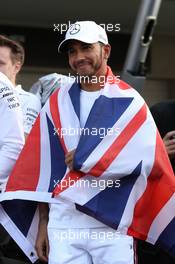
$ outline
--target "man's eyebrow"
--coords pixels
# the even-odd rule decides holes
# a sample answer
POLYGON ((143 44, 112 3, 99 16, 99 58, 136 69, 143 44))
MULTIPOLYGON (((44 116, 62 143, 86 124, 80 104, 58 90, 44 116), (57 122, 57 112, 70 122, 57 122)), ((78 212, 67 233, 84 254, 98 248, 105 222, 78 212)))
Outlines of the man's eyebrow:
POLYGON ((80 45, 85 46, 92 46, 92 43, 83 43, 80 45))
POLYGON ((68 52, 74 49, 74 47, 70 45, 70 46, 67 47, 67 50, 68 52))

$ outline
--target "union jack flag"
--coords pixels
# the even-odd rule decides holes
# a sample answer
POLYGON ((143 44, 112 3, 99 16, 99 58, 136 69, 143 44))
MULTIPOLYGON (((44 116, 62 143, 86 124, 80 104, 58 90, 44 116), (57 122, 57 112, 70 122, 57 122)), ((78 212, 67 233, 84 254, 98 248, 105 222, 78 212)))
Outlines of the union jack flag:
POLYGON ((174 235, 175 221, 175 199, 174 195, 175 187, 175 178, 165 149, 152 117, 143 99, 135 90, 122 81, 118 82, 112 74, 109 67, 105 86, 100 92, 100 96, 95 101, 83 130, 80 126, 80 85, 75 81, 64 85, 53 94, 43 108, 32 130, 8 181, 5 192, 1 194, 2 207, 1 222, 34 263, 37 257, 33 248, 36 233, 37 211, 36 201, 42 201, 50 203, 58 203, 58 196, 75 203, 77 209, 91 216, 122 233, 127 234, 160 246, 167 250, 171 254, 175 254, 175 239, 174 235), (65 154, 76 148, 74 159, 74 170, 70 172, 65 163, 65 154), (18 212, 22 206, 24 213, 18 212), (88 188, 83 182, 89 182, 88 188), (12 203, 19 203, 18 208, 12 203), (105 186, 101 188, 102 180, 105 186), (96 184, 94 189, 94 181, 96 184))

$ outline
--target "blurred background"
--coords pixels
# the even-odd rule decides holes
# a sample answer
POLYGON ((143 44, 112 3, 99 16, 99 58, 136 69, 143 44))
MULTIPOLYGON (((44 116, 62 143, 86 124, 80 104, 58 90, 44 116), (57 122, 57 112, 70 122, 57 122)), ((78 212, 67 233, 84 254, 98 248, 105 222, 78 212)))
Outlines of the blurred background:
MULTIPOLYGON (((20 74, 18 82, 21 83, 24 89, 28 90, 35 81, 40 77, 46 74, 55 72, 65 74, 70 71, 65 56, 58 54, 57 48, 59 43, 63 38, 68 25, 78 20, 94 20, 100 24, 108 25, 107 31, 112 48, 112 53, 109 63, 116 75, 120 75, 124 63, 129 42, 133 29, 136 17, 140 4, 141 0, 108 0, 107 2, 90 0, 86 1, 70 1, 66 0, 62 1, 56 0, 5 0, 1 0, 0 5, 0 33, 19 41, 23 44, 26 52, 26 57, 25 64, 20 74)), ((175 98, 175 0, 163 0, 161 5, 156 27, 153 36, 153 41, 150 48, 146 65, 148 74, 146 82, 143 88, 140 92, 150 106, 158 102, 175 98)))

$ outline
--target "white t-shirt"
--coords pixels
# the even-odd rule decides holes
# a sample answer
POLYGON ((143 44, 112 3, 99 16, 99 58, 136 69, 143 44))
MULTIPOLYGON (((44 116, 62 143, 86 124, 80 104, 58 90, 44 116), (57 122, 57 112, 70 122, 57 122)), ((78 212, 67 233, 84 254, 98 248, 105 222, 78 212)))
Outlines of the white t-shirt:
MULTIPOLYGON (((77 210, 74 203, 68 201, 61 198, 57 198, 59 199, 59 204, 51 204, 50 206, 49 219, 48 227, 51 228, 89 228, 103 227, 107 226, 105 225, 99 221, 77 210)), ((99 96, 100 95, 100 91, 90 92, 86 92, 88 91, 81 90, 80 97, 80 123, 81 127, 84 127, 91 109, 95 101, 99 96)))
POLYGON ((0 72, 0 190, 4 189, 7 179, 13 167, 24 144, 24 137, 23 120, 22 113, 19 101, 14 91, 14 86, 10 81, 4 74, 0 72))
POLYGON ((32 127, 41 109, 41 103, 37 96, 33 94, 22 89, 21 85, 17 85, 15 88, 15 90, 17 93, 17 95, 21 104, 21 106, 23 114, 23 118, 24 132, 27 134, 29 134, 32 127))
POLYGON ((80 125, 82 129, 84 127, 90 112, 93 105, 95 101, 99 96, 101 91, 100 90, 92 92, 87 91, 83 90, 81 90, 80 97, 80 125))

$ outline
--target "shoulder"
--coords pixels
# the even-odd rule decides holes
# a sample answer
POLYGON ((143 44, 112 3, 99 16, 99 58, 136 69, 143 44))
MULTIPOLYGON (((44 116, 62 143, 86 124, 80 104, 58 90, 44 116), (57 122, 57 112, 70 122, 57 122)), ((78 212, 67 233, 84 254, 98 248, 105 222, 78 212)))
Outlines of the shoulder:
POLYGON ((10 111, 8 110, 18 109, 20 105, 18 97, 15 91, 15 88, 11 81, 2 73, 0 71, 0 104, 1 110, 10 111))
POLYGON ((142 105, 146 103, 144 99, 138 91, 129 84, 122 80, 118 79, 118 80, 115 84, 116 88, 117 86, 119 96, 124 98, 128 98, 132 99, 132 103, 137 105, 139 103, 142 105))
POLYGON ((9 95, 14 93, 14 87, 10 80, 2 73, 0 71, 0 98, 3 98, 9 95))
POLYGON ((41 103, 38 97, 35 95, 21 88, 18 92, 17 90, 20 99, 24 105, 24 102, 26 106, 32 108, 37 111, 39 112, 41 109, 41 103))
POLYGON ((53 94, 55 90, 60 89, 65 86, 74 81, 74 79, 68 76, 56 73, 52 73, 41 77, 37 82, 33 84, 30 90, 32 93, 37 94, 37 96, 40 100, 42 105, 44 105, 49 97, 53 94))

